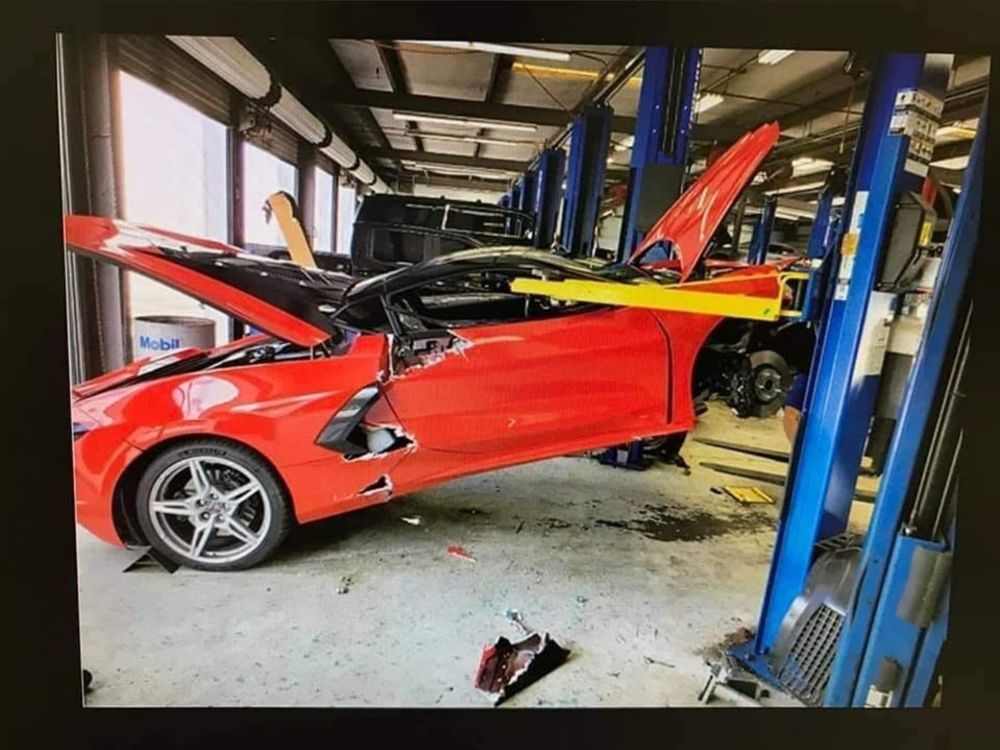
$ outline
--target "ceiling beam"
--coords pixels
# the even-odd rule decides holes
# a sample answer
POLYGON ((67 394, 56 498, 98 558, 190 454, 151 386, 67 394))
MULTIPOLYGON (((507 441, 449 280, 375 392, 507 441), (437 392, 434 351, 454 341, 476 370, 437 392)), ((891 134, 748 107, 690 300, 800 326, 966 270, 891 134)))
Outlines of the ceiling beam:
POLYGON ((408 160, 431 164, 450 165, 478 169, 493 169, 520 173, 526 170, 532 162, 504 159, 492 159, 455 154, 451 154, 402 150, 391 149, 375 149, 371 152, 373 157, 397 161, 408 160))
POLYGON ((415 183, 435 187, 498 193, 502 194, 507 191, 508 183, 504 180, 487 180, 480 178, 438 175, 414 172, 405 172, 400 178, 403 185, 415 183))
MULTIPOLYGON (((504 91, 506 90, 510 72, 513 64, 513 58, 507 55, 495 54, 493 57, 484 100, 489 103, 495 103, 502 100, 504 91)), ((482 144, 476 142, 473 153, 473 157, 479 157, 482 149, 482 144)), ((481 128, 476 131, 477 136, 485 136, 485 129, 481 128)))
MULTIPOLYGON (((567 125, 573 118, 572 113, 552 108, 507 104, 485 101, 475 101, 444 97, 385 92, 359 88, 349 89, 338 86, 328 89, 327 94, 330 103, 357 107, 374 108, 433 115, 559 127, 567 125)), ((617 116, 612 121, 612 129, 622 132, 633 132, 636 118, 617 116)))
MULTIPOLYGON (((391 90, 395 93, 408 93, 409 89, 406 77, 398 51, 394 42, 389 41, 377 45, 376 50, 391 90)), ((416 134, 411 134, 417 151, 424 151, 424 141, 416 134)))
MULTIPOLYGON (((360 142, 355 128, 326 98, 317 82, 321 70, 324 82, 332 81, 339 89, 354 88, 353 80, 334 50, 326 40, 299 38, 293 40, 273 38, 238 37, 239 41, 256 57, 309 109, 318 116, 326 120, 348 146, 375 171, 378 176, 388 183, 386 170, 374 162, 368 147, 360 142)), ((363 126, 383 148, 391 148, 388 140, 372 114, 367 110, 356 113, 363 126)))

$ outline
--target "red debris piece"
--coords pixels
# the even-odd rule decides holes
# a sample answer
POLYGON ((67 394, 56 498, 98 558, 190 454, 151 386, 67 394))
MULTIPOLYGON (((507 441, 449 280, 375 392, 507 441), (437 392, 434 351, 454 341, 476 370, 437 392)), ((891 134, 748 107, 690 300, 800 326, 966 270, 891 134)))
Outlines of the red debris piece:
POLYGON ((476 562, 475 558, 466 550, 461 545, 450 545, 447 549, 448 553, 454 556, 469 562, 476 562))

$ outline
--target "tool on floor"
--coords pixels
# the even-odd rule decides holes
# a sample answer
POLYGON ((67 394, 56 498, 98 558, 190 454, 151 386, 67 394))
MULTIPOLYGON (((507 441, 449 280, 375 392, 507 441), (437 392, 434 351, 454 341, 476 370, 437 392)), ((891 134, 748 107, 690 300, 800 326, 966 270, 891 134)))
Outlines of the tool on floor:
MULTIPOLYGON (((700 466, 726 474, 766 482, 784 487, 786 479, 784 475, 713 462, 701 462, 700 466)), ((861 502, 874 502, 875 493, 866 490, 855 488, 855 499, 861 502)))
POLYGON ((742 504, 774 504, 775 500, 763 490, 757 486, 735 485, 722 485, 717 487, 713 487, 712 490, 728 496, 732 499, 742 504))
POLYGON ((541 634, 528 628, 518 610, 507 610, 506 617, 519 628, 526 638, 514 643, 502 636, 494 643, 485 647, 482 652, 474 683, 476 688, 490 695, 495 707, 555 669, 565 662, 571 652, 561 646, 547 633, 541 634))
POLYGON ((767 697, 768 692, 755 675, 739 666, 737 662, 726 652, 721 661, 712 666, 709 677, 698 697, 699 702, 706 704, 716 697, 747 707, 761 707, 760 698, 767 697))

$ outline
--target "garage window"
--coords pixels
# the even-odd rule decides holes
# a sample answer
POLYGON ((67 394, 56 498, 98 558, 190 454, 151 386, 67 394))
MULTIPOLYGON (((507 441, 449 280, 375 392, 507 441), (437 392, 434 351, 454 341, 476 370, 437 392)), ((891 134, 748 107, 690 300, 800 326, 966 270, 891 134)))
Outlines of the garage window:
POLYGON ((320 252, 333 252, 333 227, 334 175, 320 167, 315 167, 315 201, 313 221, 313 250, 320 252))
POLYGON ((244 143, 244 226, 245 240, 248 246, 259 246, 251 249, 267 253, 268 249, 286 248, 286 244, 276 219, 267 220, 264 207, 269 196, 278 191, 283 191, 297 198, 297 167, 251 143, 244 143))
MULTIPOLYGON (((228 233, 226 168, 227 142, 226 126, 141 79, 122 71, 120 81, 120 106, 122 173, 121 194, 124 220, 226 242, 228 233)), ((229 318, 225 314, 149 278, 130 272, 128 276, 129 304, 132 317, 160 315, 208 318, 215 322, 215 343, 228 342, 229 318)))
POLYGON ((338 189, 339 191, 337 206, 338 211, 337 224, 338 232, 336 253, 348 255, 351 253, 351 244, 353 236, 354 223, 358 202, 357 190, 347 180, 340 182, 338 189))

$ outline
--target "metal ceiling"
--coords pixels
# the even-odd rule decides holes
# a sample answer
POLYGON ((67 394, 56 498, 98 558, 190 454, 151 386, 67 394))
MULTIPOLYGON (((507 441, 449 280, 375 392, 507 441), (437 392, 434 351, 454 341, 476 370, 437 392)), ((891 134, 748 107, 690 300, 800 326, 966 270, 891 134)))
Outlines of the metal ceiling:
MULTIPOLYGON (((613 141, 626 145, 634 125, 641 79, 641 47, 553 44, 543 49, 570 54, 568 60, 541 59, 531 56, 453 49, 407 41, 334 39, 303 49, 305 39, 248 43, 255 53, 262 52, 280 79, 301 97, 323 115, 348 130, 352 142, 387 182, 405 191, 415 182, 502 192, 508 180, 527 167, 540 149, 560 140, 577 110, 593 99, 608 101, 614 109, 613 141), (473 124, 448 124, 460 117, 474 120, 473 124)), ((848 151, 863 110, 867 81, 856 81, 844 71, 847 52, 797 51, 773 65, 760 64, 757 49, 705 49, 699 91, 721 94, 722 102, 696 115, 692 159, 697 162, 714 141, 733 140, 742 131, 774 119, 782 124, 782 139, 769 162, 812 156, 838 161, 848 151)), ((985 92, 988 57, 958 56, 946 118, 966 120, 974 116, 985 92)), ((614 150, 608 180, 621 181, 627 168, 629 151, 614 150)))

